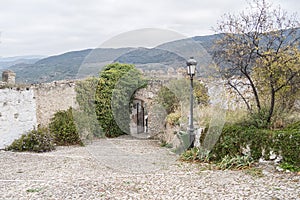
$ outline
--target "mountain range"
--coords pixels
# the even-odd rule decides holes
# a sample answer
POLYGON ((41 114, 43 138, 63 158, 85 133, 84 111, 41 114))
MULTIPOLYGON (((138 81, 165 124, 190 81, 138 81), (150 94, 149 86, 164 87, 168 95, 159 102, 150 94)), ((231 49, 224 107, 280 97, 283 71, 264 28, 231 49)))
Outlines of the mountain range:
POLYGON ((35 55, 31 55, 33 56, 25 56, 7 57, 0 57, 0 69, 2 69, 18 64, 22 63, 27 64, 33 64, 39 60, 45 57, 46 56, 35 55))
POLYGON ((49 82, 59 80, 74 79, 83 78, 89 76, 97 76, 103 67, 109 63, 116 62, 133 64, 139 69, 150 72, 153 70, 167 72, 169 68, 173 68, 175 70, 186 66, 186 60, 193 56, 197 61, 198 71, 203 74, 207 68, 212 62, 212 56, 211 58, 213 44, 216 39, 220 38, 221 34, 214 34, 216 35, 199 36, 167 42, 153 48, 145 48, 141 47, 137 48, 102 48, 88 49, 77 51, 73 51, 58 55, 44 58, 41 57, 17 59, 13 60, 4 60, 0 58, 0 73, 6 69, 13 70, 16 74, 16 83, 38 83, 49 82))

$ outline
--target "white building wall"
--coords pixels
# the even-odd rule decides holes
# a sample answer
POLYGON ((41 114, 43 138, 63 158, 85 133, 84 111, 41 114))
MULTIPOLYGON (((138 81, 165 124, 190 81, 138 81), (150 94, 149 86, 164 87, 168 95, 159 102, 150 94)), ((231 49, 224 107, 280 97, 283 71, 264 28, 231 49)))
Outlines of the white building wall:
POLYGON ((31 89, 19 90, 7 88, 0 90, 0 149, 2 149, 6 146, 12 143, 14 140, 27 131, 31 130, 37 126, 36 109, 36 103, 34 95, 34 91, 31 89))

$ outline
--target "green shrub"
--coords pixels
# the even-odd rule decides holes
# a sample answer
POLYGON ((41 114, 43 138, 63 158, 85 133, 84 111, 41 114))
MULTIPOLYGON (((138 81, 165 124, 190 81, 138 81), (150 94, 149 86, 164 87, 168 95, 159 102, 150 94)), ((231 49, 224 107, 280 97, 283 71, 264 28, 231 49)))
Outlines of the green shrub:
POLYGON ((269 113, 268 109, 267 108, 263 108, 259 111, 256 111, 248 115, 244 121, 244 126, 255 126, 257 128, 268 128, 270 124, 269 124, 267 120, 269 113))
POLYGON ((285 162, 284 162, 279 165, 282 169, 291 171, 292 172, 300 172, 300 168, 298 165, 298 167, 292 164, 285 162))
MULTIPOLYGON (((180 102, 186 102, 190 97, 190 80, 188 79, 175 79, 168 82, 168 83, 166 87, 161 87, 162 91, 160 91, 163 96, 162 95, 162 99, 160 96, 160 100, 164 100, 165 101, 160 101, 160 103, 165 103, 166 108, 167 112, 172 106, 171 102, 168 100, 171 100, 175 102, 178 100, 180 102), (174 98, 173 94, 174 94, 176 98, 174 98)), ((207 106, 209 104, 209 100, 208 89, 199 81, 194 81, 193 84, 194 98, 195 104, 203 106, 207 106)))
MULTIPOLYGON (((269 159, 271 151, 276 154, 282 156, 282 168, 292 171, 300 171, 300 151, 299 147, 300 143, 300 128, 299 130, 300 123, 298 122, 293 124, 282 130, 276 130, 260 129, 253 127, 248 127, 237 124, 226 124, 218 141, 211 151, 207 152, 200 149, 192 149, 188 150, 181 155, 181 159, 187 161, 196 161, 215 162, 220 169, 234 168, 237 169, 248 167, 254 162, 259 160, 259 158, 263 157, 267 160, 269 159), (244 149, 247 149, 248 146, 251 151, 245 154, 244 149)), ((203 140, 199 142, 202 144, 203 140)))
POLYGON ((181 113, 179 112, 174 112, 176 113, 171 113, 168 115, 166 121, 167 119, 167 123, 173 126, 179 125, 179 121, 181 117, 181 113))
POLYGON ((38 127, 36 130, 35 128, 27 133, 22 135, 19 139, 14 140, 12 144, 7 147, 6 150, 19 151, 26 151, 41 152, 45 152, 50 151, 55 149, 55 148, 52 137, 51 136, 46 128, 42 128, 38 127))
POLYGON ((286 127, 285 127, 284 131, 299 131, 300 133, 300 121, 298 122, 297 122, 290 124, 286 127))
POLYGON ((104 136, 103 132, 98 120, 95 113, 94 116, 90 115, 87 113, 80 110, 73 110, 73 115, 75 123, 82 140, 91 140, 94 138, 100 138, 104 136))
POLYGON ((73 116, 73 110, 74 109, 70 108, 68 110, 64 111, 58 111, 51 120, 49 127, 50 133, 53 135, 55 143, 58 145, 73 145, 78 144, 83 145, 82 140, 81 142, 80 136, 76 127, 73 116))
POLYGON ((214 147, 211 152, 212 155, 214 160, 221 161, 225 156, 229 156, 232 157, 236 155, 240 155, 241 153, 241 149, 240 147, 242 142, 241 139, 243 132, 249 130, 243 130, 242 127, 233 125, 231 126, 225 125, 223 129, 222 133, 218 141, 214 147))
POLYGON ((226 124, 223 129, 222 133, 218 141, 214 147, 211 153, 213 154, 213 158, 218 161, 222 160, 225 156, 234 157, 238 155, 243 156, 243 149, 247 148, 247 145, 251 150, 251 157, 255 160, 257 160, 263 156, 263 151, 267 155, 270 151, 269 146, 270 140, 268 139, 272 136, 272 132, 268 130, 258 129, 254 127, 247 127, 239 125, 231 124, 226 124))
POLYGON ((231 125, 227 124, 224 128, 220 137, 217 143, 211 151, 212 157, 215 161, 222 161, 227 155, 231 158, 238 156, 244 156, 242 150, 248 146, 250 147, 250 155, 253 160, 256 161, 263 156, 265 159, 269 159, 270 153, 272 151, 278 155, 281 155, 283 158, 282 162, 291 164, 296 167, 300 167, 300 152, 299 148, 300 142, 300 129, 296 128, 298 127, 297 123, 296 123, 283 130, 275 130, 259 129, 252 127, 247 127, 239 125, 231 125))
POLYGON ((300 168, 300 147, 299 149, 300 143, 300 130, 286 130, 284 131, 277 131, 274 133, 274 137, 273 141, 274 141, 271 146, 277 154, 280 154, 283 158, 282 162, 290 164, 295 166, 296 167, 300 168))
POLYGON ((171 91, 168 87, 162 86, 159 91, 157 95, 156 102, 157 102, 162 105, 165 109, 168 115, 169 114, 175 112, 175 111, 179 106, 180 101, 179 100, 175 93, 171 91))

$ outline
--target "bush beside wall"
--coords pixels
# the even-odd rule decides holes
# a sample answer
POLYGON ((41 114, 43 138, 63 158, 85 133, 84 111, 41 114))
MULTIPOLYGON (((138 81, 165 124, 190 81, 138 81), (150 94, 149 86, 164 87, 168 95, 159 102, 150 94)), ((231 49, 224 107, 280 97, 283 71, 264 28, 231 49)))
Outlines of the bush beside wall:
POLYGON ((224 128, 222 133, 217 143, 212 150, 210 154, 213 160, 220 161, 226 156, 234 157, 239 156, 243 156, 245 153, 245 149, 250 149, 249 153, 252 159, 257 160, 262 157, 268 160, 270 157, 270 153, 272 152, 278 155, 282 156, 282 162, 291 164, 297 168, 300 167, 300 123, 291 126, 285 129, 281 130, 271 130, 259 129, 252 127, 246 127, 239 125, 233 125, 227 124, 224 128))
POLYGON ((58 111, 51 120, 51 123, 49 124, 49 128, 40 128, 42 127, 35 128, 27 133, 23 134, 19 139, 14 140, 12 144, 7 147, 6 150, 19 151, 47 152, 55 149, 55 145, 84 145, 81 139, 74 121, 73 114, 73 109, 69 108, 68 110, 64 111, 58 111))
POLYGON ((81 142, 80 136, 75 123, 73 115, 73 110, 74 109, 70 108, 68 110, 64 111, 58 111, 51 120, 49 127, 50 133, 53 135, 55 143, 58 145, 77 145, 75 144, 83 145, 82 140, 81 142))
POLYGON ((6 150, 17 151, 24 151, 43 152, 47 152, 55 149, 54 142, 53 144, 53 139, 46 128, 39 128, 35 129, 35 128, 31 131, 27 132, 27 133, 22 135, 19 139, 14 140, 14 142, 6 148, 6 150))

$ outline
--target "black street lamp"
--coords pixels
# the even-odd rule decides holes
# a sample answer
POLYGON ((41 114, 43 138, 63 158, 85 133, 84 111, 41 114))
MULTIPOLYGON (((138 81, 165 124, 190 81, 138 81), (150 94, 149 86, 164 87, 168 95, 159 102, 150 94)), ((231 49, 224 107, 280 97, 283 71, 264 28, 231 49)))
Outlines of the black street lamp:
POLYGON ((194 76, 196 72, 196 68, 197 62, 193 57, 189 57, 191 58, 187 61, 187 73, 190 77, 190 109, 189 124, 188 133, 189 131, 190 144, 189 149, 194 147, 194 143, 195 137, 194 133, 193 118, 193 76, 194 76))

